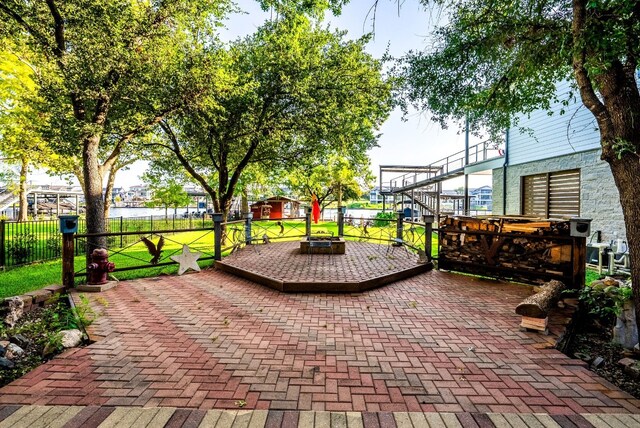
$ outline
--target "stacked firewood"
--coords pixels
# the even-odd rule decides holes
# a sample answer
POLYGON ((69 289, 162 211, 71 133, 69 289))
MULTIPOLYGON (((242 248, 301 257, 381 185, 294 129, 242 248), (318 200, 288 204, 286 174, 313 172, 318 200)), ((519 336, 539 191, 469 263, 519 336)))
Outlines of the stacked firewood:
POLYGON ((525 234, 550 235, 569 236, 569 221, 545 220, 537 218, 517 216, 513 217, 506 216, 482 217, 445 216, 441 218, 440 228, 460 230, 474 230, 495 232, 500 233, 519 232, 525 234))
POLYGON ((516 279, 525 279, 529 282, 543 283, 545 279, 534 279, 526 275, 527 271, 562 277, 565 272, 571 272, 572 260, 572 241, 557 238, 569 236, 569 221, 544 220, 521 217, 490 217, 482 218, 460 217, 444 217, 440 224, 440 245, 439 258, 446 263, 458 264, 481 267, 487 266, 504 270, 513 269, 514 273, 510 277, 516 279))

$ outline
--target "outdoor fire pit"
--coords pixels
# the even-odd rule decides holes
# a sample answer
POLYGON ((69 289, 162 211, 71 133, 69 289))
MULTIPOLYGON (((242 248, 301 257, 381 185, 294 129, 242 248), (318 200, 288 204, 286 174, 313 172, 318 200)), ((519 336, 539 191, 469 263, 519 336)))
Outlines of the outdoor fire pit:
POLYGON ((310 235, 312 236, 303 238, 300 242, 300 254, 345 254, 345 240, 339 237, 327 236, 318 236, 310 235))

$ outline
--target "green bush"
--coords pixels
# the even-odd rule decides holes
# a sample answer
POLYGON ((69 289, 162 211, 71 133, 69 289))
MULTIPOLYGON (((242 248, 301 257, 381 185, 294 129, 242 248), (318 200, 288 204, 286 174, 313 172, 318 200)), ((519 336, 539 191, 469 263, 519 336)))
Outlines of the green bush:
POLYGON ((61 239, 58 237, 51 237, 46 240, 45 246, 47 251, 51 256, 53 258, 57 258, 61 256, 62 252, 62 248, 61 239))
POLYGON ((594 315, 602 320, 608 321, 612 321, 615 316, 619 314, 623 308, 625 302, 630 299, 632 295, 632 287, 624 286, 619 287, 614 285, 608 286, 597 284, 593 286, 585 286, 580 293, 579 298, 588 310, 590 314, 594 315))
POLYGON ((35 248, 36 242, 36 238, 33 234, 26 232, 20 233, 14 236, 12 240, 8 242, 7 249, 8 255, 13 259, 15 264, 23 264, 29 261, 29 258, 35 248))
POLYGON ((392 223, 391 222, 386 220, 395 220, 397 215, 393 212, 380 212, 375 215, 373 226, 378 227, 385 227, 392 223))

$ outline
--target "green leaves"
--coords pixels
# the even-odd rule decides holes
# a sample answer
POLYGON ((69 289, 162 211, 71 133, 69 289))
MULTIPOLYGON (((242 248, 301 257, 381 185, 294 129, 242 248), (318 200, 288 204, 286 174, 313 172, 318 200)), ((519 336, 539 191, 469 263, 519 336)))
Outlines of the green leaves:
POLYGON ((320 28, 303 16, 292 14, 278 20, 268 22, 253 35, 233 42, 225 49, 216 49, 208 53, 212 58, 202 62, 208 66, 198 68, 197 73, 208 85, 203 86, 201 96, 178 116, 167 121, 168 146, 189 172, 211 195, 220 210, 226 209, 245 171, 252 169, 252 175, 265 175, 292 168, 308 159, 321 159, 330 151, 344 146, 354 148, 370 147, 375 138, 374 132, 387 116, 391 107, 391 86, 382 76, 380 63, 364 52, 364 40, 350 41, 344 39, 343 34, 320 28))
POLYGON ((435 119, 444 124, 451 118, 462 120, 467 116, 475 129, 487 124, 496 135, 510 125, 514 112, 529 112, 535 109, 548 107, 549 101, 555 97, 555 83, 570 76, 570 10, 563 7, 564 3, 557 2, 465 1, 448 5, 448 23, 434 30, 434 47, 423 52, 410 52, 404 59, 405 63, 400 74, 406 84, 404 95, 407 102, 419 108, 432 110, 435 119))

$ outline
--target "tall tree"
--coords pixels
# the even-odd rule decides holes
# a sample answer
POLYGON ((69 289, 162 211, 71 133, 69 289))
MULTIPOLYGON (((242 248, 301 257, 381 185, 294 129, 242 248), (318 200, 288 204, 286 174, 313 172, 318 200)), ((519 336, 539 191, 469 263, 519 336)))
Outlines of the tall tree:
MULTIPOLYGON (((76 0, 35 2, 23 0, 0 0, 0 31, 16 37, 27 37, 31 47, 42 56, 40 83, 42 96, 47 100, 56 125, 57 152, 81 157, 88 233, 104 232, 103 178, 117 161, 119 155, 131 139, 143 132, 196 96, 199 84, 191 78, 189 69, 196 60, 191 54, 204 43, 200 38, 228 8, 228 0, 177 0, 158 2, 153 1, 99 0, 88 2, 76 0)), ((104 239, 89 238, 87 251, 105 244, 104 239)))
POLYGON ((145 183, 148 184, 151 191, 152 203, 156 206, 163 206, 165 209, 165 217, 168 217, 168 208, 174 208, 174 216, 177 212, 177 208, 188 206, 191 199, 184 188, 184 182, 172 175, 168 176, 163 173, 157 174, 157 170, 152 169, 143 174, 142 178, 145 183))
POLYGON ((375 141, 374 131, 387 116, 391 106, 391 84, 381 76, 381 63, 363 51, 366 40, 346 41, 343 34, 322 29, 303 16, 292 14, 266 24, 253 35, 233 43, 223 52, 216 52, 215 66, 203 70, 203 79, 214 83, 198 104, 192 106, 179 116, 163 121, 160 125, 166 136, 166 141, 157 145, 162 156, 167 152, 173 153, 187 171, 211 196, 215 211, 228 215, 234 194, 242 175, 250 165, 266 172, 294 166, 309 158, 321 158, 328 148, 343 135, 353 135, 349 149, 361 148, 363 144, 375 141))
POLYGON ((408 55, 404 75, 409 100, 432 111, 439 120, 468 117, 477 125, 486 124, 496 131, 510 126, 515 113, 548 107, 555 94, 556 83, 564 78, 572 81, 583 103, 595 117, 599 128, 603 160, 609 163, 619 193, 627 231, 636 311, 640 318, 640 199, 636 196, 640 183, 640 96, 637 79, 638 59, 640 52, 640 2, 629 0, 538 0, 516 1, 497 0, 435 1, 421 0, 424 5, 433 4, 443 6, 448 13, 446 24, 435 29, 432 46, 424 52, 414 52, 408 55))
POLYGON ((373 187, 374 177, 370 169, 370 161, 365 150, 353 151, 349 153, 331 153, 322 160, 312 159, 305 165, 301 165, 291 171, 287 177, 287 185, 295 192, 308 198, 311 194, 315 194, 322 209, 332 202, 337 202, 339 208, 345 201, 359 198, 363 192, 373 187))
POLYGON ((18 221, 26 221, 28 212, 27 195, 28 174, 30 166, 35 163, 42 167, 54 163, 57 157, 48 146, 38 130, 48 120, 46 115, 38 111, 37 87, 35 81, 35 70, 29 58, 28 50, 23 44, 1 39, 4 48, 0 53, 0 151, 8 162, 19 166, 18 181, 15 191, 19 194, 19 206, 18 221))

